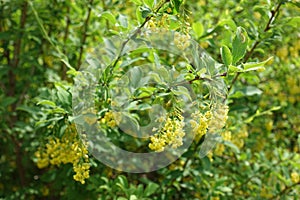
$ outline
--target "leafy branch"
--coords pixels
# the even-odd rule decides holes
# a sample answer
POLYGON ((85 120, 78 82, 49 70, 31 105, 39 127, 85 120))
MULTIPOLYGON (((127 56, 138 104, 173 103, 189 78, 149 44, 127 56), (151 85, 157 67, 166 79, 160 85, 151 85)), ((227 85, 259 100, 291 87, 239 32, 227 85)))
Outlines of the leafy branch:
POLYGON ((300 185, 300 181, 297 182, 291 185, 284 187, 285 188, 281 190, 278 194, 273 196, 274 197, 269 198, 271 199, 269 200, 278 199, 278 197, 280 197, 287 193, 292 189, 298 185, 300 185))
POLYGON ((141 30, 152 17, 156 15, 163 6, 164 5, 170 1, 171 0, 164 0, 160 2, 154 10, 153 14, 146 17, 143 23, 128 37, 122 44, 118 55, 115 61, 112 65, 112 69, 114 68, 122 56, 121 54, 125 47, 128 42, 139 33, 140 33, 141 30))
MULTIPOLYGON (((271 11, 271 17, 270 17, 264 30, 264 33, 270 30, 272 27, 271 25, 272 23, 275 19, 279 12, 279 10, 281 6, 283 3, 284 2, 280 1, 274 10, 271 11)), ((262 41, 263 40, 256 40, 256 41, 252 47, 246 54, 244 58, 243 62, 247 62, 250 58, 254 51, 257 47, 262 41)), ((231 82, 230 85, 228 89, 228 95, 232 89, 233 85, 235 84, 242 72, 237 72, 235 76, 231 82)))
POLYGON ((233 192, 239 188, 241 188, 246 185, 254 178, 259 176, 259 174, 265 174, 273 170, 273 167, 275 167, 279 165, 280 164, 290 161, 291 158, 290 158, 283 160, 279 160, 279 161, 273 164, 268 168, 260 172, 259 171, 259 170, 254 173, 253 174, 253 175, 249 177, 241 183, 236 185, 232 190, 233 192))

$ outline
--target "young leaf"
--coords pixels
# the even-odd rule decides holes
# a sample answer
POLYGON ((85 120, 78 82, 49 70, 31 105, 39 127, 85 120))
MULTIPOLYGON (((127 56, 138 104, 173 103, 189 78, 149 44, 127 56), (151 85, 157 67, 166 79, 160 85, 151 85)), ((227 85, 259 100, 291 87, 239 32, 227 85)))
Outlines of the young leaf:
POLYGON ((242 72, 243 71, 240 67, 240 65, 238 66, 229 65, 228 68, 228 74, 231 75, 236 73, 237 72, 242 72))
POLYGON ((192 101, 192 99, 190 95, 190 93, 186 87, 182 86, 178 86, 176 90, 173 90, 172 88, 172 92, 177 96, 181 96, 181 95, 187 98, 191 101, 192 101))
POLYGON ((245 55, 248 43, 248 37, 247 33, 244 28, 238 26, 236 34, 233 40, 232 49, 232 54, 233 58, 232 63, 235 64, 245 55))
POLYGON ((120 14, 119 13, 118 19, 119 23, 123 28, 127 28, 128 26, 128 20, 126 15, 120 14))
POLYGON ((136 17, 139 23, 142 23, 144 20, 142 16, 142 7, 141 6, 137 9, 136 10, 136 17))
POLYGON ((114 16, 111 12, 107 11, 106 11, 102 13, 98 16, 101 17, 109 21, 110 23, 115 24, 116 22, 116 20, 114 16))
POLYGON ((220 50, 221 52, 221 56, 224 63, 226 67, 227 67, 232 64, 232 59, 233 61, 232 55, 230 49, 226 46, 222 46, 220 50))
POLYGON ((36 104, 39 105, 46 105, 52 107, 56 107, 56 106, 55 102, 48 100, 44 100, 40 101, 36 104))
POLYGON ((204 30, 203 26, 201 22, 197 22, 193 23, 192 27, 195 34, 198 39, 203 34, 204 30))
POLYGON ((144 192, 144 194, 147 198, 148 197, 154 193, 159 187, 159 185, 155 183, 150 182, 147 186, 144 192))
POLYGON ((153 8, 154 2, 154 0, 143 0, 146 5, 151 8, 153 8))
POLYGON ((268 58, 267 60, 260 62, 252 62, 243 64, 244 72, 257 70, 260 71, 265 69, 264 66, 267 63, 272 59, 274 58, 272 57, 268 58))

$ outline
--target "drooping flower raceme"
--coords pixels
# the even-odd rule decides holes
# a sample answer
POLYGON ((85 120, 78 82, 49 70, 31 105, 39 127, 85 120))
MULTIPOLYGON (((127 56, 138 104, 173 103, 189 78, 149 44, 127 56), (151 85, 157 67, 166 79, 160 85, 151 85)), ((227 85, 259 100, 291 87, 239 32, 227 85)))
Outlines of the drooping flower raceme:
POLYGON ((166 146, 170 146, 175 149, 176 148, 182 145, 182 139, 185 135, 185 133, 183 129, 184 125, 184 120, 183 116, 179 115, 176 117, 172 116, 172 117, 169 116, 166 120, 164 125, 159 131, 159 132, 150 137, 151 142, 149 146, 150 149, 158 152, 163 151, 166 146))
POLYGON ((196 141, 198 141, 201 137, 207 133, 208 128, 210 121, 212 117, 212 115, 211 111, 206 111, 205 114, 203 114, 198 111, 192 115, 193 119, 190 122, 194 132, 196 141))
POLYGON ((62 138, 55 137, 51 137, 48 142, 44 147, 40 147, 38 151, 35 153, 36 163, 39 168, 44 168, 50 165, 58 166, 64 164, 70 163, 73 165, 73 169, 75 173, 74 177, 73 175, 74 180, 81 182, 83 184, 85 183, 85 179, 89 178, 89 170, 90 166, 89 161, 88 151, 85 145, 81 141, 78 137, 74 124, 68 126, 62 138))

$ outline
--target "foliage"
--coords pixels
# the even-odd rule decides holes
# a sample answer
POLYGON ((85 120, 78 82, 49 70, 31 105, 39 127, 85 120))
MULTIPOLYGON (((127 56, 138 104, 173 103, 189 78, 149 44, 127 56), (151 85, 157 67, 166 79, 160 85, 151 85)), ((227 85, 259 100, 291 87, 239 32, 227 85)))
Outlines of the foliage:
MULTIPOLYGON (((285 0, 268 1, 224 0, 217 1, 207 0, 192 1, 174 0, 82 0, 78 1, 68 0, 17 0, 7 1, 0 1, 0 126, 1 130, 0 141, 0 199, 203 199, 300 199, 300 62, 299 1, 285 0), (152 30, 175 30, 177 48, 183 51, 190 45, 190 36, 198 44, 217 62, 222 64, 212 76, 204 78, 216 78, 224 81, 229 90, 224 97, 229 108, 227 117, 227 106, 213 109, 214 105, 208 103, 203 77, 208 72, 192 65, 177 66, 183 78, 191 83, 198 96, 199 102, 204 102, 199 113, 195 113, 194 130, 196 137, 189 149, 174 163, 157 171, 139 174, 132 174, 111 169, 90 155, 74 127, 75 120, 72 109, 72 89, 88 54, 93 54, 93 48, 105 42, 105 37, 125 38, 145 28, 152 30), (198 158, 204 136, 211 127, 222 130, 216 147, 203 158, 198 158)), ((145 87, 135 97, 141 110, 146 110, 148 106, 160 101, 169 113, 166 124, 160 131, 149 140, 138 141, 126 136, 116 128, 118 121, 112 116, 111 107, 113 99, 104 95, 106 90, 114 88, 113 81, 126 72, 135 73, 133 77, 138 78, 141 72, 132 66, 148 61, 155 64, 163 62, 166 67, 183 60, 172 60, 172 56, 167 56, 158 62, 153 51, 146 52, 142 49, 112 63, 115 70, 103 72, 100 81, 108 85, 112 83, 111 87, 99 87, 98 94, 94 100, 97 110, 98 119, 84 118, 86 123, 98 123, 105 132, 117 144, 131 150, 150 152, 152 150, 162 151, 168 145, 178 148, 185 134, 179 131, 182 127, 180 105, 175 97, 188 95, 185 87, 178 87, 170 91, 162 83, 160 87, 145 87), (145 94, 161 97, 147 100, 145 94)), ((147 118, 144 112, 131 111, 132 117, 140 123, 146 123, 147 118)))

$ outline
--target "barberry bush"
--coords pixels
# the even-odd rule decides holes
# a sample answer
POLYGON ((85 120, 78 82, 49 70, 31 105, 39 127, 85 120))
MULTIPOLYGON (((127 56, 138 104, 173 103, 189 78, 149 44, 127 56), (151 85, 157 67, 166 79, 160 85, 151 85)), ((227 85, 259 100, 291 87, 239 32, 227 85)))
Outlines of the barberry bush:
MULTIPOLYGON (((300 199, 300 81, 300 2, 296 0, 196 0, 50 0, 0 0, 0 151, 0 199, 166 199, 300 199), (82 130, 81 125, 96 125, 104 136, 118 146, 132 152, 160 153, 181 148, 185 142, 192 138, 190 145, 174 162, 158 170, 141 173, 131 173, 108 166, 97 157, 89 146, 89 140, 97 137, 82 130), (147 124, 151 118, 149 107, 160 104, 166 113, 154 121, 161 125, 149 130, 151 137, 135 139, 136 133, 127 134, 121 120, 127 119, 135 125, 147 124), (87 77, 82 76, 87 68, 94 70, 98 69, 96 93, 92 95, 93 109, 86 108, 80 95, 89 95, 86 91, 91 85, 87 77), (167 44, 169 49, 146 48, 141 42, 148 34, 158 45, 167 44), (119 84, 125 82, 129 76, 135 90, 133 95, 125 89, 120 91, 119 84), (191 120, 186 124, 185 102, 190 102, 196 108, 190 114, 191 120), (119 112, 120 96, 129 101, 126 114, 119 112), (132 40, 142 45, 131 51, 125 49, 132 40), (187 62, 185 58, 190 56, 194 62, 187 62), (154 67, 137 68, 141 65, 154 67), (115 55, 113 60, 107 55, 115 55), (149 85, 148 80, 156 80, 149 85)), ((140 169, 147 169, 144 163, 140 163, 140 169)), ((108 148, 100 145, 94 148, 108 148)), ((124 163, 129 166, 136 163, 124 163)))

